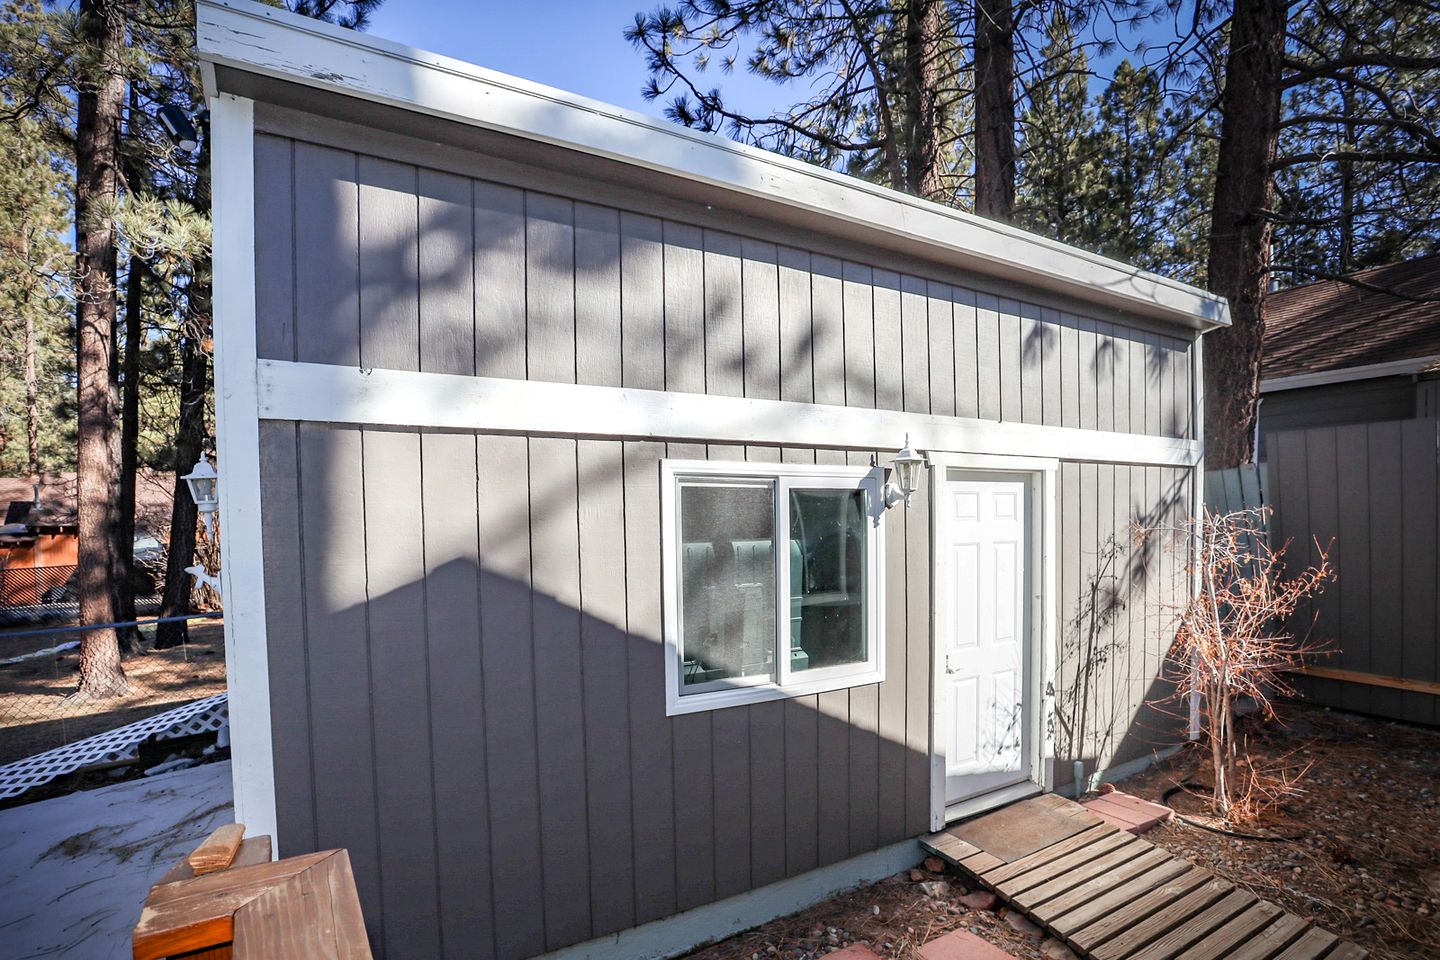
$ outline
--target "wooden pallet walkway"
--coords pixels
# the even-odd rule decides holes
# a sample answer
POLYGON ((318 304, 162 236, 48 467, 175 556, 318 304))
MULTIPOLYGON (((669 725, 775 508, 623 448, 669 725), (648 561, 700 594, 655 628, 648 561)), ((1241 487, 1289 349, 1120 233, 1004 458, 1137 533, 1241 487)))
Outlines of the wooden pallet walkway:
POLYGON ((1029 799, 921 839, 922 845, 976 879, 1084 957, 1102 960, 1358 960, 1369 953, 1106 821, 1072 801, 1052 794, 1029 799))

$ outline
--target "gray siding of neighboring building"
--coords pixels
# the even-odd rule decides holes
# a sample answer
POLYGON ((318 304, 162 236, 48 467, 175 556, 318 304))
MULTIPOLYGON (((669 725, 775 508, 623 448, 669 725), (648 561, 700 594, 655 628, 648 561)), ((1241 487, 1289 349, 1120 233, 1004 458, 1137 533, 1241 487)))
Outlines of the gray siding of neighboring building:
MULTIPOLYGON (((1326 652, 1314 665, 1378 677, 1434 683, 1440 681, 1440 652, 1436 643, 1440 605, 1440 420, 1428 418, 1327 426, 1276 432, 1268 437, 1268 491, 1274 511, 1273 540, 1289 544, 1287 559, 1295 569, 1319 563, 1319 548, 1326 548, 1336 580, 1295 612, 1290 631, 1326 652)), ((1440 724, 1440 697, 1419 690, 1309 677, 1298 682, 1307 698, 1328 706, 1426 724, 1440 724)))
POLYGON ((1407 375, 1362 380, 1264 393, 1260 409, 1261 433, 1261 454, 1266 453, 1267 434, 1277 431, 1411 418, 1416 416, 1417 388, 1414 377, 1407 375))
MULTIPOLYGON (((805 449, 388 429, 267 421, 261 431, 265 566, 278 818, 284 852, 349 847, 372 935, 382 955, 522 958, 715 901, 924 832, 930 815, 930 545, 926 499, 887 512, 887 679, 879 685, 667 719, 661 640, 659 462, 663 457, 870 463, 836 436, 805 449)), ((782 399, 1189 437, 1189 342, 1066 309, 1045 297, 1005 296, 931 264, 901 264, 843 246, 657 201, 620 208, 578 183, 564 196, 520 186, 521 175, 499 161, 424 144, 376 156, 336 148, 336 127, 316 121, 316 144, 299 139, 293 116, 283 132, 257 135, 257 309, 261 357, 782 399)), ((1184 561, 1155 537, 1141 546, 1130 526, 1175 521, 1189 505, 1189 470, 1066 462, 1059 476, 1061 558, 1057 754, 1096 769, 1174 741, 1175 728, 1149 709, 1184 561)))
POLYGON ((1440 376, 1432 372, 1423 376, 1416 384, 1416 403, 1415 416, 1425 418, 1440 418, 1440 376))

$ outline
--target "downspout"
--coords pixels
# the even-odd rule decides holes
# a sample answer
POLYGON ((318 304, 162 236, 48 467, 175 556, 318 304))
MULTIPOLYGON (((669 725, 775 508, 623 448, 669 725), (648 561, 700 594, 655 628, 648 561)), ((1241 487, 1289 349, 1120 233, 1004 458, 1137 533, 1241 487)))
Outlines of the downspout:
MULTIPOLYGON (((1204 444, 1204 410, 1205 390, 1202 348, 1203 334, 1195 337, 1192 361, 1192 432, 1200 447, 1200 454, 1192 474, 1192 517, 1197 524, 1204 517, 1204 485, 1205 467, 1204 444)), ((1188 708, 1189 722, 1188 739, 1192 742, 1199 740, 1201 729, 1201 706, 1198 684, 1199 663, 1197 657, 1192 655, 1192 680, 1188 708)), ((1200 587, 1200 571, 1201 551, 1193 527, 1190 546, 1191 564, 1191 597, 1196 596, 1200 587)))

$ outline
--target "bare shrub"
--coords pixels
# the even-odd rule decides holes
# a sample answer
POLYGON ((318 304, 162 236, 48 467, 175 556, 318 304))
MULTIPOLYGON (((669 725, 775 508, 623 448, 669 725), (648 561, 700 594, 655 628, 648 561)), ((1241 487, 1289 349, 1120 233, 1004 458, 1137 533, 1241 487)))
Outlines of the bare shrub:
POLYGON ((1294 790, 1306 767, 1293 764, 1263 767, 1249 758, 1237 720, 1237 707, 1245 703, 1261 720, 1274 720, 1274 699, 1296 695, 1289 676, 1309 658, 1325 650, 1308 633, 1300 637, 1290 630, 1298 608, 1335 579, 1328 548, 1316 544, 1318 562, 1288 577, 1285 559, 1290 543, 1272 547, 1266 534, 1269 507, 1222 513, 1208 512, 1187 524, 1192 550, 1190 568, 1198 587, 1179 612, 1179 626, 1169 662, 1180 702, 1199 698, 1201 730, 1209 744, 1214 775, 1213 810, 1217 815, 1237 822, 1253 820, 1294 790))

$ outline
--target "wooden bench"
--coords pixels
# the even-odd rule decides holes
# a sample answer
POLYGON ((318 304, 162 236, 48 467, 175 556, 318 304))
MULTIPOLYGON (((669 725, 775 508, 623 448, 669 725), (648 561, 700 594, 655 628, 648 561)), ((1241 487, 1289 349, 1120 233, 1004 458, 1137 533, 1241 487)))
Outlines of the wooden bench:
POLYGON ((134 960, 223 960, 301 960, 370 960, 371 954, 347 851, 331 850, 273 861, 270 837, 243 838, 244 825, 232 824, 218 829, 151 888, 132 936, 134 960))

